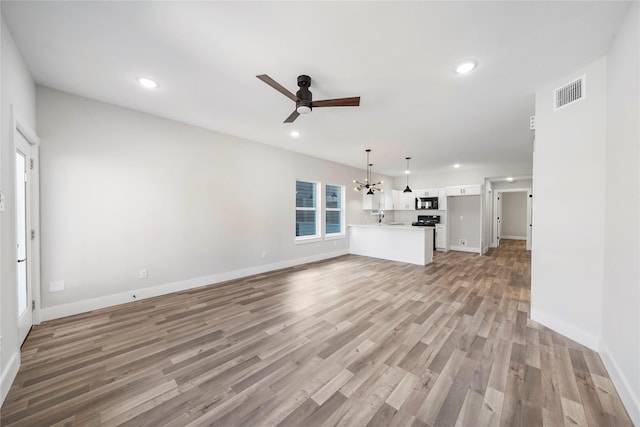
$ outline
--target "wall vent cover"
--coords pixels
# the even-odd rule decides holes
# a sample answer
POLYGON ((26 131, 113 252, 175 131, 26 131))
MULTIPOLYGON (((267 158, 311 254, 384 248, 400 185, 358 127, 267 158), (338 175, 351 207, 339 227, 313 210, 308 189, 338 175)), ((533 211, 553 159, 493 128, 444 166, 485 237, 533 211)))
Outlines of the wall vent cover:
POLYGON ((568 105, 583 99, 586 97, 586 81, 585 76, 583 76, 559 88, 554 91, 554 112, 568 105))

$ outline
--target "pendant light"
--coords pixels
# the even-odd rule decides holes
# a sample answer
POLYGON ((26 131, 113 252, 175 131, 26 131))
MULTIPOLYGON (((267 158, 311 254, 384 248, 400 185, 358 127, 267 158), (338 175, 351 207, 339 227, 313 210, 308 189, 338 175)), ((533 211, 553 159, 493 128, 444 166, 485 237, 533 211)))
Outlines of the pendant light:
POLYGON ((384 191, 380 188, 376 186, 383 185, 383 180, 376 183, 371 183, 371 167, 374 165, 369 162, 369 158, 371 150, 366 148, 367 157, 366 170, 366 177, 364 183, 357 180, 352 181, 357 185, 353 190, 360 191, 366 189, 368 190, 366 194, 369 195, 373 195, 377 191, 384 191))
POLYGON ((409 165, 409 159, 410 161, 411 157, 406 157, 407 165, 406 171, 405 171, 407 178, 407 183, 406 187, 403 192, 406 193, 411 193, 412 191, 409 186, 409 176, 410 172, 409 165))

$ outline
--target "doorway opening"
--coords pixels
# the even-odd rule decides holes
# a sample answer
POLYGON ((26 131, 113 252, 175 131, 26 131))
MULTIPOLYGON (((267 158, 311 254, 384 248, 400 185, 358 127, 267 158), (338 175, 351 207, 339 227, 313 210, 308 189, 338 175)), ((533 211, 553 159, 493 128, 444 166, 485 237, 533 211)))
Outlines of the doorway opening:
POLYGON ((494 203, 492 227, 492 247, 499 247, 501 239, 518 240, 523 240, 527 250, 531 250, 532 242, 531 243, 533 196, 530 188, 520 188, 518 189, 502 189, 494 191, 494 203))

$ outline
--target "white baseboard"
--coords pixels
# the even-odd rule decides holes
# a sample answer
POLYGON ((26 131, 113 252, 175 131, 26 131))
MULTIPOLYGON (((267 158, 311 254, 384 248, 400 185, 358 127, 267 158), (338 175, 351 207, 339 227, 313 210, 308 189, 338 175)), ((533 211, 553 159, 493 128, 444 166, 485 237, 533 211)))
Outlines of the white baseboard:
POLYGON ((18 350, 11 357, 9 362, 6 366, 6 368, 2 371, 0 379, 0 406, 2 405, 9 391, 9 390, 15 379, 20 367, 20 354, 18 350))
POLYGON ((65 304, 40 309, 40 320, 45 321, 82 313, 125 303, 149 298, 232 280, 276 270, 332 258, 348 254, 349 250, 342 250, 322 254, 253 267, 175 282, 146 288, 136 289, 126 292, 65 304))
POLYGON ((557 317, 532 307, 531 308, 531 320, 541 324, 597 352, 599 351, 599 345, 600 341, 598 337, 557 317))
POLYGON ((474 253, 480 253, 480 247, 458 246, 453 245, 449 247, 449 250, 460 251, 474 253))
POLYGON ((526 236, 500 236, 500 239, 517 240, 526 240, 526 236))
POLYGON ((604 341, 600 341, 600 349, 601 347, 600 355, 602 360, 613 383, 626 409, 629 414, 634 425, 640 426, 640 398, 634 391, 617 363, 615 358, 604 341))

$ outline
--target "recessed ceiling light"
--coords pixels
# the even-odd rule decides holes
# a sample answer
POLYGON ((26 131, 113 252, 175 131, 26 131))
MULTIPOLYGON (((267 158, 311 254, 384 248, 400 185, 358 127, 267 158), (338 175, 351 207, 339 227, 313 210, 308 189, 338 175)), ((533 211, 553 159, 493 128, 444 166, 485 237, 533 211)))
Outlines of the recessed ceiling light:
POLYGON ((300 136, 300 132, 296 130, 294 130, 290 132, 290 135, 295 138, 299 137, 300 136))
POLYGON ((458 168, 462 165, 456 163, 456 164, 453 165, 454 168, 458 168))
POLYGON ((513 182, 514 180, 514 178, 512 177, 508 177, 505 179, 509 182, 513 182))
POLYGON ((159 87, 157 86, 159 86, 157 82, 151 79, 143 77, 140 77, 136 79, 136 80, 139 84, 145 88, 150 89, 154 89, 159 87))
POLYGON ((471 71, 476 67, 476 63, 472 61, 471 61, 460 64, 456 69, 457 74, 463 74, 467 73, 471 71))

